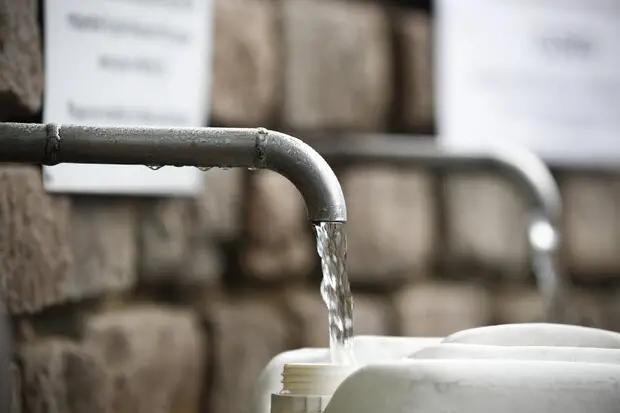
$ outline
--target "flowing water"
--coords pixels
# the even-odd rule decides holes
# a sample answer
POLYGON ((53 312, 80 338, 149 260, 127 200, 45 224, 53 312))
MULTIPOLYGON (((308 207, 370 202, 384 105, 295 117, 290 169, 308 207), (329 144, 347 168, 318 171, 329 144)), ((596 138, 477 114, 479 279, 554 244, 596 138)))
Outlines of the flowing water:
POLYGON ((347 274, 347 265, 346 261, 347 245, 346 236, 343 223, 320 223, 315 226, 318 253, 321 259, 323 277, 321 285, 321 294, 328 310, 331 362, 337 364, 349 365, 355 363, 353 355, 353 301, 347 274))

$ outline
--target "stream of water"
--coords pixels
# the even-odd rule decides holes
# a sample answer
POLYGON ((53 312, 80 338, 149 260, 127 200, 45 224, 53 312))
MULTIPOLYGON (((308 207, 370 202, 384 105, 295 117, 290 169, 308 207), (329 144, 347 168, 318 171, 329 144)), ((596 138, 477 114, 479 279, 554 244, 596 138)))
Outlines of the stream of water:
POLYGON ((346 234, 342 223, 320 223, 315 226, 318 253, 321 259, 323 277, 321 285, 321 295, 327 307, 328 313, 331 362, 337 364, 350 365, 355 363, 353 352, 353 309, 354 305, 347 273, 347 264, 346 260, 347 248, 346 234))

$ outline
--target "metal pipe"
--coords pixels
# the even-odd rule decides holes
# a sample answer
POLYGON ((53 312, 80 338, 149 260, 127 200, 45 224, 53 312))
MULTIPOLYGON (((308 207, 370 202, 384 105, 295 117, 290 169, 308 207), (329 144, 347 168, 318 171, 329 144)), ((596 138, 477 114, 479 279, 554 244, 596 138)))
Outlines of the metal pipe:
POLYGON ((169 128, 147 127, 94 126, 43 124, 0 123, 0 162, 34 163, 48 165, 64 163, 161 165, 207 167, 240 167, 256 169, 268 169, 283 175, 295 185, 305 200, 309 220, 313 222, 346 222, 346 205, 339 181, 326 161, 312 148, 300 140, 284 134, 260 128, 169 128))
POLYGON ((363 135, 361 136, 340 136, 336 139, 324 140, 313 140, 313 147, 332 164, 372 164, 413 166, 451 171, 469 172, 490 169, 498 170, 517 183, 527 196, 531 211, 527 222, 528 242, 531 253, 532 269, 536 277, 538 288, 545 302, 547 321, 562 322, 568 319, 566 298, 569 282, 560 269, 557 257, 560 240, 560 222, 562 206, 560 191, 548 168, 536 155, 522 148, 485 147, 481 150, 457 150, 439 147, 427 139, 421 140, 411 136, 399 136, 363 135))
MULTIPOLYGON (((238 167, 272 170, 289 179, 297 188, 305 200, 309 220, 313 222, 347 222, 346 205, 339 181, 325 160, 313 149, 300 140, 284 134, 263 129, 195 128, 164 128, 104 126, 100 127, 71 125, 0 123, 0 162, 52 165, 61 163, 114 164, 130 164, 208 167, 238 167)), ((0 412, 8 412, 10 400, 9 393, 11 342, 9 319, 0 308, 0 398, 0 412)))

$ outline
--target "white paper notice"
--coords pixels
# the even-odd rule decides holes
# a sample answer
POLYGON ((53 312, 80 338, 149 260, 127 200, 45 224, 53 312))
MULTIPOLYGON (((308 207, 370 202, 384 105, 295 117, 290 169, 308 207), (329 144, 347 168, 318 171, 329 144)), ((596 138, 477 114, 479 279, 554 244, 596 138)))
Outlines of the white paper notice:
MULTIPOLYGON (((207 120, 211 74, 212 22, 212 0, 45 0, 45 57, 46 85, 43 117, 45 122, 91 125, 204 126, 207 120)), ((105 165, 62 164, 45 168, 45 188, 55 192, 106 193, 143 195, 193 195, 201 186, 201 172, 193 167, 165 167, 156 171, 140 165, 105 165)))
POLYGON ((437 57, 438 121, 440 140, 444 145, 460 147, 505 141, 520 144, 533 150, 552 164, 596 165, 613 159, 615 164, 620 157, 620 3, 616 0, 438 0, 436 22, 437 57))

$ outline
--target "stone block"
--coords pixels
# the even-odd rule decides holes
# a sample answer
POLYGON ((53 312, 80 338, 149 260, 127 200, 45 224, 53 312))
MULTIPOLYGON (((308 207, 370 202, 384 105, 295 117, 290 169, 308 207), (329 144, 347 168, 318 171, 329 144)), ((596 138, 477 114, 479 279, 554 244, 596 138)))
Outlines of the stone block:
MULTIPOLYGON (((287 311, 294 319, 294 325, 298 330, 296 347, 329 347, 328 317, 327 309, 321 297, 318 284, 315 290, 292 289, 284 293, 284 299, 287 311)), ((377 296, 365 294, 359 294, 353 293, 354 305, 353 322, 355 335, 389 335, 391 331, 391 325, 393 321, 393 315, 384 300, 377 296)))
POLYGON ((269 120, 274 113, 278 100, 281 77, 281 34, 279 30, 277 2, 268 0, 215 0, 215 19, 213 51, 212 112, 212 117, 217 123, 229 126, 248 126, 255 127, 269 120))
POLYGON ((242 210, 244 199, 244 186, 245 170, 238 168, 228 169, 214 168, 205 173, 203 190, 194 207, 196 211, 196 223, 200 231, 200 235, 205 238, 214 239, 218 241, 229 242, 235 240, 240 234, 242 210))
POLYGON ((151 202, 143 207, 141 219, 140 248, 140 265, 141 275, 147 279, 179 272, 183 269, 190 243, 188 231, 191 226, 190 203, 182 199, 166 199, 151 202))
POLYGON ((592 279, 604 277, 615 276, 620 272, 620 255, 618 251, 620 247, 620 179, 615 177, 591 176, 571 174, 559 178, 564 202, 565 230, 564 250, 570 272, 581 278, 592 279))
POLYGON ((137 205, 132 201, 118 198, 76 197, 72 202, 71 225, 71 244, 74 257, 74 264, 70 274, 63 287, 68 297, 75 300, 95 296, 109 292, 124 291, 133 287, 136 279, 137 251, 137 205))
POLYGON ((0 44, 2 44, 2 53, 0 53, 0 100, 0 120, 18 120, 30 117, 40 109, 41 105, 44 81, 43 66, 43 58, 41 42, 41 32, 39 26, 39 2, 35 0, 5 0, 0 2, 0 16, 2 16, 2 24, 0 28, 0 44))
POLYGON ((423 12, 405 12, 396 17, 395 26, 398 43, 399 60, 401 67, 398 68, 402 78, 403 85, 402 94, 401 121, 406 128, 412 130, 427 130, 431 128, 434 122, 435 90, 433 86, 433 56, 432 25, 430 16, 423 12))
POLYGON ((9 394, 10 401, 9 404, 9 413, 22 413, 22 384, 21 375, 19 369, 15 363, 11 363, 9 369, 9 387, 10 385, 9 394))
POLYGON ((489 293, 485 288, 472 283, 462 282, 452 282, 430 281, 421 283, 416 283, 404 288, 394 295, 394 301, 400 324, 401 335, 414 336, 442 337, 461 330, 481 326, 488 325, 492 320, 493 303, 489 293))
POLYGON ((110 387, 102 361, 97 355, 80 345, 63 339, 46 339, 39 342, 23 345, 19 352, 22 383, 23 411, 30 413, 109 413, 110 387))
POLYGON ((8 308, 13 313, 31 313, 65 300, 67 296, 64 286, 68 280, 72 259, 70 224, 71 205, 68 198, 48 195, 43 188, 40 168, 29 166, 18 166, 8 165, 0 167, 0 247, 0 282, 7 294, 8 308))
POLYGON ((611 326, 609 321, 606 304, 608 303, 610 295, 608 291, 597 289, 575 288, 571 295, 572 299, 570 302, 573 308, 569 314, 574 317, 572 321, 573 324, 581 325, 590 327, 607 329, 615 327, 613 320, 611 326))
POLYGON ((284 60, 284 82, 283 121, 286 126, 295 130, 381 130, 386 122, 392 95, 392 63, 389 22, 382 5, 374 3, 301 0, 282 1, 282 13, 284 60))
POLYGON ((522 279, 527 277, 529 270, 527 238, 527 204, 523 195, 507 180, 502 177, 463 175, 449 175, 445 181, 446 197, 446 224, 447 240, 450 260, 472 264, 477 267, 498 270, 511 278, 522 279))
POLYGON ((161 199, 145 205, 142 211, 140 230, 140 282, 148 284, 173 283, 182 285, 191 284, 213 284, 219 280, 223 271, 223 257, 213 240, 201 236, 194 207, 193 201, 184 199, 161 199))
POLYGON ((149 413, 153 412, 194 413, 200 412, 200 398, 205 370, 206 344, 199 324, 190 312, 154 307, 139 307, 141 308, 119 309, 96 315, 87 320, 83 346, 103 359, 106 375, 106 383, 112 388, 108 412, 123 413, 149 413))
POLYGON ((289 333, 287 321, 279 309, 260 299, 251 300, 240 299, 226 302, 212 303, 205 312, 205 319, 213 345, 212 352, 213 361, 209 402, 205 411, 212 413, 244 413, 248 411, 255 384, 262 370, 274 355, 289 349, 289 333))
POLYGON ((375 284, 384 285, 403 281, 425 272, 431 260, 435 243, 436 227, 435 201, 433 195, 431 178, 423 172, 388 168, 352 168, 340 176, 347 202, 348 212, 347 232, 348 236, 348 265, 349 277, 352 284, 375 284))
POLYGON ((597 294, 599 301, 599 305, 605 317, 605 328, 616 332, 620 332, 620 289, 618 284, 607 286, 606 290, 597 294))
POLYGON ((310 275, 318 259, 315 240, 308 222, 303 198, 294 185, 284 177, 272 171, 258 171, 250 174, 247 193, 244 237, 242 241, 240 260, 244 273, 251 278, 266 281, 281 280, 287 278, 302 278, 310 275))
POLYGON ((135 209, 129 201, 93 198, 75 198, 72 203, 67 197, 46 194, 42 186, 40 169, 28 166, 5 166, 0 169, 0 218, 5 229, 0 236, 0 253, 2 281, 8 292, 9 310, 14 313, 32 313, 54 304, 90 297, 112 291, 119 291, 132 287, 135 278, 136 240, 135 209))
MULTIPOLYGON (((545 311, 543 297, 535 288, 516 285, 504 287, 494 292, 495 304, 495 322, 500 324, 509 323, 534 323, 547 321, 545 311)), ((607 324, 605 310, 606 296, 595 290, 573 287, 568 292, 568 308, 562 310, 563 317, 561 322, 605 329, 607 324)))
POLYGON ((543 298, 539 292, 533 287, 528 287, 521 285, 510 285, 502 288, 494 292, 495 306, 495 320, 496 324, 528 323, 545 322, 545 310, 543 298))
POLYGON ((205 173, 203 191, 197 199, 162 199, 147 203, 143 206, 140 224, 140 268, 141 282, 149 284, 168 283, 172 282, 183 285, 210 285, 220 281, 224 268, 224 257, 219 245, 222 242, 230 242, 238 235, 241 217, 242 189, 242 169, 224 170, 215 168, 205 173))

